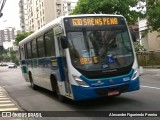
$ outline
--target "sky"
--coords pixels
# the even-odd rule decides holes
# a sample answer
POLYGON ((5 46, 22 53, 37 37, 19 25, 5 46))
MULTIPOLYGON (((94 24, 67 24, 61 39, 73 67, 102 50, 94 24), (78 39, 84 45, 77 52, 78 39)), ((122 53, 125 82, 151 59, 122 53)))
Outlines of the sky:
POLYGON ((5 6, 4 7, 2 11, 3 15, 0 19, 0 29, 4 29, 10 27, 14 27, 17 29, 15 30, 20 30, 20 25, 19 10, 19 0, 6 0, 5 6))
MULTIPOLYGON (((20 30, 20 25, 19 10, 19 4, 18 6, 19 0, 6 0, 5 6, 4 7, 2 11, 3 15, 0 19, 0 29, 4 29, 8 27, 14 27, 17 29, 15 30, 20 30)), ((79 1, 77 0, 70 0, 73 1, 79 1)))
MULTIPOLYGON (((8 27, 15 27, 17 31, 18 30, 22 29, 20 27, 19 9, 19 0, 6 0, 5 6, 4 7, 2 11, 3 15, 0 19, 0 29, 4 29, 8 27)), ((75 1, 75 2, 79 0, 72 0, 70 1, 75 1)))

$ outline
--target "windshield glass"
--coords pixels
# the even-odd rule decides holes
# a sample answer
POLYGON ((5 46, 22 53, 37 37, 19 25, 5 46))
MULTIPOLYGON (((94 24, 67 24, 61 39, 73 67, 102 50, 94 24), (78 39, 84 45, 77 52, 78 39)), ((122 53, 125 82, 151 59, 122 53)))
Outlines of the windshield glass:
POLYGON ((129 35, 127 30, 112 30, 100 31, 98 30, 94 31, 88 30, 83 30, 79 32, 67 32, 67 35, 69 43, 69 47, 72 63, 76 68, 87 71, 94 71, 101 70, 114 69, 123 67, 131 65, 133 62, 133 54, 131 45, 129 35))

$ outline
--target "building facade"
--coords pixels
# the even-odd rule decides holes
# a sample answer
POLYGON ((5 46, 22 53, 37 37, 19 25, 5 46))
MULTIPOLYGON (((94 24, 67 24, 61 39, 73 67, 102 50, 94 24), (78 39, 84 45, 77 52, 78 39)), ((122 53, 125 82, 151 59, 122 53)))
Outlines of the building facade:
POLYGON ((15 39, 15 28, 6 28, 8 29, 0 30, 0 44, 2 44, 4 42, 10 42, 10 41, 15 39))
POLYGON ((77 3, 75 0, 64 0, 63 3, 63 15, 65 16, 70 14, 70 13, 75 7, 77 3))
POLYGON ((28 24, 28 17, 27 13, 28 15, 27 8, 27 0, 20 0, 19 3, 19 10, 20 20, 20 24, 21 30, 22 32, 27 31, 29 31, 28 24))
POLYGON ((63 11, 62 7, 63 9, 63 4, 62 0, 28 0, 27 3, 28 20, 28 26, 30 31, 35 31, 39 29, 54 19, 58 17, 63 15, 63 14, 62 10, 63 11))
POLYGON ((57 18, 63 15, 68 15, 75 6, 76 4, 77 3, 73 0, 20 0, 19 4, 20 8, 20 17, 21 21, 20 22, 22 30, 23 31, 35 31, 39 29, 56 18, 57 18))
POLYGON ((143 20, 139 20, 139 29, 140 43, 146 50, 159 50, 160 48, 160 36, 159 38, 160 34, 160 33, 159 33, 156 31, 150 32, 146 34, 146 30, 148 29, 147 24, 147 20, 145 19, 141 19, 143 20))
POLYGON ((7 44, 13 43, 14 40, 15 42, 15 37, 17 33, 17 31, 15 31, 15 28, 10 27, 2 30, 0 30, 0 46, 3 47, 7 44))
POLYGON ((4 38, 4 30, 0 30, 0 46, 3 46, 4 38))

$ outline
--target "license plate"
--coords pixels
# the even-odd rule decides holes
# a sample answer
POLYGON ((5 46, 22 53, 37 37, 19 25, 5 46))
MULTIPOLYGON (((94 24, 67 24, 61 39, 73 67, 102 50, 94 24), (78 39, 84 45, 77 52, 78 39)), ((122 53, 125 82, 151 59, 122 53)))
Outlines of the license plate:
POLYGON ((119 93, 119 91, 117 90, 113 90, 115 91, 108 91, 108 96, 112 96, 120 94, 119 93))

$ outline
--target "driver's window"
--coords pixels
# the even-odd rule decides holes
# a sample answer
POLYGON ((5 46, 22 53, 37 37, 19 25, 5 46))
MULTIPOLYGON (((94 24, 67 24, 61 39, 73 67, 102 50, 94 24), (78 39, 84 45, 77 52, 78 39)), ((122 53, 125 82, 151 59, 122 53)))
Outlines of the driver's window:
POLYGON ((127 32, 126 31, 124 32, 120 32, 120 33, 116 35, 116 38, 118 43, 118 47, 122 49, 124 49, 124 48, 128 50, 131 50, 131 45, 129 41, 129 36, 127 32))

